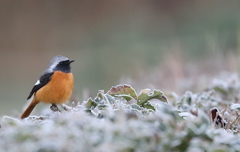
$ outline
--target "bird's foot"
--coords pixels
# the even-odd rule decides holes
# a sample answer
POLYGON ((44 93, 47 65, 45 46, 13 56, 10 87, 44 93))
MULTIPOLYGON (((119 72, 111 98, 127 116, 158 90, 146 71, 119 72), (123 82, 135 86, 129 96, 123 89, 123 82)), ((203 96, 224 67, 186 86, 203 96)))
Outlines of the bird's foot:
POLYGON ((50 108, 52 111, 56 112, 60 112, 61 114, 61 112, 57 106, 56 104, 52 104, 50 108))

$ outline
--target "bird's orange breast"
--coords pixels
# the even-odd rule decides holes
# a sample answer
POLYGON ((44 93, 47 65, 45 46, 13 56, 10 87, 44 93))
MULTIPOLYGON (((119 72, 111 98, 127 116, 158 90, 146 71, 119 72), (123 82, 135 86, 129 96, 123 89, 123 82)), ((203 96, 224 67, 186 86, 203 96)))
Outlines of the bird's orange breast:
POLYGON ((55 71, 51 78, 51 80, 44 86, 36 92, 35 96, 36 100, 41 102, 50 103, 61 104, 66 102, 71 96, 73 90, 74 84, 74 79, 72 73, 66 73, 58 71, 55 71))

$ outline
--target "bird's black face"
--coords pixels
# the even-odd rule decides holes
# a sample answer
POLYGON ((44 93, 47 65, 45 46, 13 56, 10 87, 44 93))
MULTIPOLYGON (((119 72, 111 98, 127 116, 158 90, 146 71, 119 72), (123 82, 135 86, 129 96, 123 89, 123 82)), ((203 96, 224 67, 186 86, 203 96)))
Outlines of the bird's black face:
POLYGON ((61 71, 66 73, 70 73, 71 72, 71 68, 70 65, 73 61, 74 63, 74 60, 63 60, 65 61, 60 61, 56 66, 54 69, 54 71, 61 71))

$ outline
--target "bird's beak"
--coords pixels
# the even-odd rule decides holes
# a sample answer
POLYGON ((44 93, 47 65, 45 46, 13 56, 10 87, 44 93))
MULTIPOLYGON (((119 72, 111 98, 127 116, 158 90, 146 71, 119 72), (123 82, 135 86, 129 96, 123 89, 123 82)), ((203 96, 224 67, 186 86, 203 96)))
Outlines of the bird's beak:
POLYGON ((69 64, 75 61, 76 60, 69 60, 69 64))

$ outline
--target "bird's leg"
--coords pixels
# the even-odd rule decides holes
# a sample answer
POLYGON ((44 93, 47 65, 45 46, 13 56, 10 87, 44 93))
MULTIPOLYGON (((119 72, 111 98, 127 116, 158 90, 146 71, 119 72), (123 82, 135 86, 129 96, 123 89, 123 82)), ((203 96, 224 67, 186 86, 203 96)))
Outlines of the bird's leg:
POLYGON ((56 104, 52 104, 50 108, 52 111, 56 112, 58 112, 56 111, 61 112, 57 106, 56 104))

